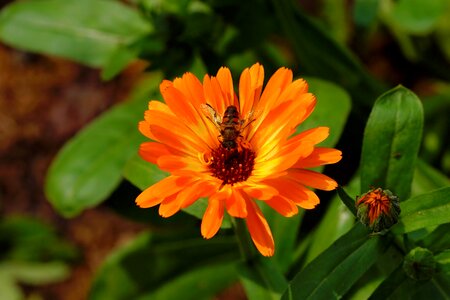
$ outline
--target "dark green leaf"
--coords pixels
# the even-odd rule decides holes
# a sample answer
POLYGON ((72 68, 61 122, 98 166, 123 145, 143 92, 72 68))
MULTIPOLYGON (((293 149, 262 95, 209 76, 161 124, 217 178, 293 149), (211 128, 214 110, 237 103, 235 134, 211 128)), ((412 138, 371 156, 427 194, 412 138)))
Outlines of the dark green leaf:
POLYGON ((354 21, 357 26, 365 27, 369 27, 374 21, 377 16, 378 8, 380 0, 357 0, 354 2, 353 15, 354 21))
POLYGON ((424 238, 422 242, 425 248, 427 248, 434 252, 438 252, 450 248, 450 234, 448 234, 450 231, 450 223, 446 223, 439 226, 424 238))
POLYGON ((138 298, 138 300, 165 300, 180 299, 187 300, 210 299, 233 283, 237 281, 237 263, 213 263, 207 266, 196 268, 177 277, 171 280, 159 287, 155 290, 143 296, 138 298))
POLYGON ((365 129, 361 161, 361 191, 365 192, 371 187, 381 187, 389 190, 399 197, 401 202, 409 198, 415 163, 420 144, 423 124, 423 113, 420 101, 414 93, 403 87, 399 86, 383 94, 376 102, 371 113, 365 129))
POLYGON ((57 0, 43 0, 39 1, 17 1, 4 8, 0 16, 0 39, 6 44, 26 50, 65 57, 92 66, 104 66, 117 49, 127 46, 152 31, 152 26, 134 10, 117 1, 93 0, 62 1, 57 0))
POLYGON ((309 87, 309 92, 313 93, 316 97, 317 103, 314 111, 308 119, 307 119, 298 127, 297 132, 300 132, 314 127, 325 126, 330 128, 330 136, 319 145, 323 147, 332 147, 336 145, 342 133, 351 109, 351 102, 350 97, 347 92, 337 85, 331 82, 316 78, 310 77, 305 77, 309 87))
POLYGON ((369 236, 367 231, 362 225, 358 223, 346 234, 340 238, 296 275, 283 295, 283 299, 328 299, 341 298, 352 286, 370 267, 386 249, 388 241, 385 236, 369 236))
POLYGON ((355 99, 354 105, 371 105, 376 96, 383 91, 381 85, 377 82, 367 73, 349 50, 337 44, 324 29, 315 24, 311 19, 300 11, 295 1, 285 0, 271 0, 272 4, 279 23, 286 36, 292 44, 295 56, 300 63, 301 69, 305 72, 337 83, 346 89, 355 99))
POLYGON ((237 279, 237 273, 233 274, 232 270, 224 266, 224 264, 235 265, 238 255, 235 238, 218 236, 210 240, 206 240, 196 237, 198 233, 182 232, 177 231, 163 236, 158 236, 147 233, 142 234, 127 245, 120 248, 108 257, 98 272, 92 286, 90 300, 117 299, 135 299, 157 295, 163 299, 195 299, 196 295, 201 299, 213 297, 211 293, 215 293, 237 279), (202 280, 206 288, 198 290, 205 294, 196 294, 196 289, 185 290, 194 279, 202 280), (227 273, 222 276, 215 276, 199 278, 202 274, 210 274, 212 266, 227 273), (177 291, 169 291, 171 287, 183 289, 176 298, 165 298, 164 296, 173 296, 177 291))
POLYGON ((246 292, 247 297, 250 299, 260 300, 269 299, 280 299, 280 297, 287 286, 287 281, 278 268, 274 261, 269 259, 258 256, 255 260, 248 263, 242 263, 239 268, 240 272, 240 278, 246 292))
POLYGON ((432 190, 450 185, 450 181, 447 176, 446 176, 425 162, 419 159, 416 164, 416 168, 414 174, 413 182, 412 187, 412 195, 419 195, 432 190))
POLYGON ((377 288, 373 293, 369 299, 375 300, 376 299, 388 299, 388 298, 402 283, 408 279, 407 275, 406 274, 403 270, 403 266, 401 265, 391 273, 377 288))
POLYGON ((147 102, 151 94, 154 93, 160 80, 156 75, 143 82, 144 89, 140 88, 131 98, 128 102, 119 105, 105 113, 80 132, 63 147, 52 164, 47 175, 47 179, 45 188, 48 199, 58 212, 68 218, 76 215, 85 209, 97 205, 109 196, 119 183, 122 177, 122 171, 126 162, 137 150, 140 142, 144 139, 137 129, 137 124, 143 117, 147 102))
POLYGON ((279 269, 284 272, 289 268, 294 258, 293 254, 297 239, 299 228, 305 211, 300 209, 298 214, 289 218, 287 218, 279 214, 267 205, 263 205, 262 208, 263 213, 270 226, 275 243, 275 249, 274 260, 277 261, 279 269))
POLYGON ((396 233, 405 233, 414 231, 419 229, 442 224, 446 223, 450 223, 450 187, 446 187, 444 188, 438 189, 431 192, 414 197, 400 204, 401 210, 399 223, 398 223, 391 228, 396 233))
POLYGON ((312 242, 305 260, 305 264, 309 263, 313 259, 315 258, 332 244, 336 240, 348 231, 353 226, 355 218, 336 196, 334 197, 328 206, 326 212, 319 225, 314 232, 314 241, 312 242))

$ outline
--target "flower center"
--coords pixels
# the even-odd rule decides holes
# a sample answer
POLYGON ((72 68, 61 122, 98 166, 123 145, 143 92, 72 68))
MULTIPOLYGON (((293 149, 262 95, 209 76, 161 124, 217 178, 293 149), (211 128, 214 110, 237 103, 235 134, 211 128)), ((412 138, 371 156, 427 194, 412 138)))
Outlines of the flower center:
POLYGON ((211 152, 211 155, 209 167, 213 175, 217 178, 223 181, 223 185, 228 184, 232 185, 239 182, 245 181, 250 176, 254 166, 255 153, 251 149, 242 147, 241 149, 235 148, 228 149, 220 145, 219 147, 211 152))

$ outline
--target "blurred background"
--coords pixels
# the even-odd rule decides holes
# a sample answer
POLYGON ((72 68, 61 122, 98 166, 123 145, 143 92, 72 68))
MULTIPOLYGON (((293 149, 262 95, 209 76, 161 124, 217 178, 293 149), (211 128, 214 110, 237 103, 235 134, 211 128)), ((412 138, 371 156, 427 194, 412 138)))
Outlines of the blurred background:
MULTIPOLYGON (((125 202, 132 205, 139 190, 124 181, 106 201, 71 218, 65 218, 54 209, 44 192, 47 170, 61 147, 87 124, 116 104, 124 101, 149 71, 158 71, 171 80, 189 70, 215 73, 222 64, 230 67, 236 81, 241 70, 258 61, 265 65, 266 77, 280 66, 292 67, 295 76, 315 76, 323 78, 343 87, 351 95, 353 108, 338 147, 346 154, 342 163, 326 170, 332 176, 339 174, 340 184, 344 184, 351 178, 358 166, 363 126, 374 100, 388 88, 401 84, 412 90, 422 98, 425 109, 425 129, 421 155, 424 160, 447 176, 450 172, 450 71, 450 6, 447 0, 420 1, 416 0, 381 1, 376 0, 266 1, 262 0, 240 1, 147 1, 143 0, 116 1, 150 21, 153 28, 124 46, 133 54, 123 59, 113 51, 108 54, 108 59, 99 60, 55 46, 45 48, 49 41, 31 41, 19 28, 21 20, 13 16, 21 9, 11 6, 20 2, 2 0, 0 4, 0 256, 0 290, 20 290, 25 299, 86 299, 96 271, 109 253, 144 230, 147 226, 124 217, 111 208, 112 197, 127 197, 125 202), (111 66, 111 56, 118 65, 111 66), (17 264, 18 260, 29 263, 17 264)), ((220 294, 219 298, 246 298, 238 285, 220 294)), ((312 219, 325 213, 325 205, 308 216, 312 219)), ((23 16, 33 19, 33 7, 23 16)), ((77 41, 81 47, 90 47, 87 41, 77 41)), ((85 18, 96 18, 96 13, 85 18)), ((81 14, 74 11, 74 18, 81 14)))

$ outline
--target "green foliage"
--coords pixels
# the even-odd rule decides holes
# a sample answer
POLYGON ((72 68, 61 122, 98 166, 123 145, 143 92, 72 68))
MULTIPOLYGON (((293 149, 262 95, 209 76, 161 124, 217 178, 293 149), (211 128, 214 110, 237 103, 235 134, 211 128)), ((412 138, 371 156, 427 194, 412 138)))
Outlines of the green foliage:
MULTIPOLYGON (((0 40, 7 45, 27 51, 60 56, 102 70, 101 77, 107 80, 121 72, 129 63, 138 58, 148 62, 147 70, 158 70, 164 77, 153 74, 139 85, 127 101, 109 110, 83 129, 62 148, 48 171, 45 187, 47 197, 57 212, 66 217, 72 217, 107 200, 110 206, 136 221, 147 220, 151 232, 146 232, 111 253, 97 272, 89 299, 209 299, 239 281, 249 299, 359 299, 363 298, 378 299, 448 299, 450 294, 450 195, 448 173, 450 169, 449 122, 450 4, 445 0, 356 0, 351 6, 345 1, 322 1, 313 8, 314 14, 306 13, 292 0, 257 0, 241 1, 199 0, 165 1, 143 0, 122 1, 112 0, 30 0, 12 2, 0 11, 0 40), (175 217, 158 223, 159 217, 155 209, 143 210, 137 215, 133 193, 123 193, 121 182, 125 179, 142 191, 169 174, 138 157, 137 150, 144 137, 136 130, 149 100, 159 98, 158 85, 162 78, 172 79, 189 70, 201 78, 205 73, 214 74, 221 65, 229 66, 236 83, 241 70, 256 61, 264 65, 266 78, 281 66, 292 67, 295 77, 305 77, 318 102, 314 112, 298 129, 296 133, 319 126, 330 127, 330 137, 318 146, 343 149, 343 164, 323 169, 345 187, 338 186, 337 194, 320 194, 322 202, 319 211, 311 215, 302 211, 291 218, 284 218, 262 203, 261 208, 272 230, 276 246, 275 256, 269 259, 252 255, 240 260, 236 240, 225 229, 214 239, 206 241, 199 237, 198 226, 207 206, 207 199, 201 199, 186 209, 175 217), (374 235, 355 219, 355 198, 373 187, 391 190, 401 200, 399 222, 389 230, 374 235), (404 264, 415 252, 422 248, 436 269, 426 280, 413 275, 404 264), (433 94, 421 100, 411 90, 433 94), (399 86, 389 90, 399 79, 412 90, 399 86), (369 71, 393 76, 376 79, 369 71)), ((57 238, 52 229, 30 220, 10 219, 0 223, 0 243, 9 247, 2 253, 0 267, 0 299, 19 299, 23 296, 16 282, 32 285, 43 284, 67 278, 69 270, 67 263, 77 257, 73 247, 57 238)), ((226 215, 221 228, 230 228, 235 222, 226 215)))
POLYGON ((423 112, 421 104, 417 96, 407 89, 402 87, 398 87, 387 92, 380 97, 375 104, 368 121, 365 130, 361 161, 361 191, 365 191, 372 187, 382 187, 390 190, 403 201, 409 197, 417 153, 420 145, 423 125, 423 112))
POLYGON ((117 57, 117 51, 125 52, 128 47, 153 31, 153 26, 148 22, 136 11, 116 1, 96 0, 64 1, 56 0, 46 0, 42 1, 22 1, 12 3, 1 12, 0 19, 0 40, 12 46, 31 51, 56 55, 68 58, 90 66, 101 67, 107 66, 110 60, 117 57))
POLYGON ((130 158, 137 150, 139 145, 144 139, 137 129, 137 122, 141 117, 148 101, 148 95, 154 93, 159 82, 159 77, 153 77, 148 81, 144 82, 145 90, 139 90, 130 100, 110 110, 76 135, 60 152, 48 171, 46 186, 46 193, 49 200, 58 212, 67 217, 73 217, 87 208, 93 207, 106 199, 120 183, 124 166, 130 158))
POLYGON ((120 248, 111 254, 100 269, 93 284, 89 299, 173 299, 181 296, 185 299, 207 299, 224 289, 237 280, 236 268, 238 255, 234 238, 218 237, 210 241, 199 238, 197 232, 192 233, 185 231, 177 231, 162 235, 143 233, 126 245, 120 248))
POLYGON ((70 268, 68 263, 78 258, 78 251, 69 243, 60 239, 56 234, 53 228, 37 220, 29 218, 16 216, 3 219, 0 222, 0 245, 2 245, 0 253, 0 298, 15 300, 23 299, 23 293, 18 283, 32 286, 36 286, 60 282, 69 277, 70 273, 70 268))

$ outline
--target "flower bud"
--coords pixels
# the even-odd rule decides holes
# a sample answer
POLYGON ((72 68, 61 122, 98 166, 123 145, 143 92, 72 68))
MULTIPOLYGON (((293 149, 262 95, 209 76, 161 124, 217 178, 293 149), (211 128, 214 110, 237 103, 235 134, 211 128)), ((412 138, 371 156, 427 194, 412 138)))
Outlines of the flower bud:
POLYGON ((362 223, 368 227, 374 232, 380 232, 388 229, 398 221, 398 217, 400 213, 399 199, 388 190, 382 190, 381 188, 371 189, 371 190, 359 198, 356 203, 357 212, 357 216, 362 223))
POLYGON ((426 249, 420 247, 416 247, 407 254, 404 259, 403 268, 406 274, 410 277, 415 280, 430 280, 436 271, 437 265, 432 252, 426 249))

